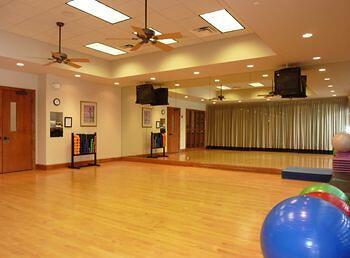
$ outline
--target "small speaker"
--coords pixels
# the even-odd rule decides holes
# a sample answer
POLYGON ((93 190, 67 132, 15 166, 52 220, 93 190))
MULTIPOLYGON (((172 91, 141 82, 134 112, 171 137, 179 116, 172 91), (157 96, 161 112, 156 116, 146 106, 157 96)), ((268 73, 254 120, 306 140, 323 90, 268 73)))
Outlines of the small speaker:
POLYGON ((153 106, 164 105, 169 105, 168 98, 168 88, 157 88, 159 89, 155 89, 154 92, 155 97, 154 100, 155 100, 152 104, 153 106))

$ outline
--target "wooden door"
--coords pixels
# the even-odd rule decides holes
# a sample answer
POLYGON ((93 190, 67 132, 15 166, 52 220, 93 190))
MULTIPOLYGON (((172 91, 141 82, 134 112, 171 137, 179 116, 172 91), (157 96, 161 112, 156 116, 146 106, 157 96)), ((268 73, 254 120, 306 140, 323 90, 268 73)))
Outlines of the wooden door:
POLYGON ((180 118, 181 114, 180 108, 167 107, 167 128, 168 132, 167 149, 168 153, 175 153, 180 151, 180 118))
POLYGON ((2 162, 3 158, 2 160, 3 154, 3 134, 2 130, 3 126, 2 125, 3 117, 2 112, 3 114, 2 109, 2 92, 0 89, 0 174, 3 173, 3 168, 2 170, 3 165, 2 162))
POLYGON ((6 89, 2 91, 2 145, 2 172, 5 173, 33 169, 34 161, 34 124, 35 118, 34 114, 35 110, 34 105, 34 91, 6 89))
POLYGON ((203 111, 187 109, 186 112, 186 148, 203 148, 205 145, 205 111, 203 111))

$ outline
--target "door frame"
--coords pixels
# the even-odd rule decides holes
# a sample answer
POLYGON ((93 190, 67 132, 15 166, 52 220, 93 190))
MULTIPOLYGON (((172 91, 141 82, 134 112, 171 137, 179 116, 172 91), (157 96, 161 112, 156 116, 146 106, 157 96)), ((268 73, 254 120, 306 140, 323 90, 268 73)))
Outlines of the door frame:
MULTIPOLYGON (((179 115, 180 113, 179 122, 179 133, 178 137, 179 147, 179 153, 181 150, 181 108, 177 107, 172 107, 168 106, 167 109, 167 134, 168 132, 168 122, 169 124, 168 113, 169 109, 177 109, 180 111, 179 115)), ((169 138, 170 138, 168 135, 167 140, 167 148, 169 145, 169 138)), ((168 153, 169 153, 168 149, 167 152, 168 153)))
MULTIPOLYGON (((0 91, 6 90, 19 91, 24 91, 29 92, 33 95, 32 114, 32 141, 33 145, 32 154, 32 169, 33 171, 36 167, 36 90, 32 89, 18 88, 14 87, 2 86, 0 84, 0 91)), ((1 166, 0 170, 0 174, 3 173, 2 168, 1 166)), ((1 145, 3 141, 3 138, 1 138, 1 145)))

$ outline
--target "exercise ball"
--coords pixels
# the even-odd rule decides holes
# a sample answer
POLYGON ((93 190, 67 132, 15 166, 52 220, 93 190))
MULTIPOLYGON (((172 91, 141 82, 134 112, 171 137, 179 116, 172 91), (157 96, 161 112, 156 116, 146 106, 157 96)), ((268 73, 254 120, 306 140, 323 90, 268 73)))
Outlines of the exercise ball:
POLYGON ((297 196, 281 202, 270 211, 263 224, 260 237, 261 247, 265 258, 349 258, 350 250, 350 218, 337 208, 331 204, 321 199, 309 196, 297 196))
POLYGON ((347 195, 342 191, 336 187, 332 185, 323 183, 325 184, 318 184, 310 186, 306 188, 299 194, 304 195, 305 195, 312 192, 324 192, 335 195, 336 196, 348 203, 349 203, 349 199, 347 195))
POLYGON ((350 206, 344 201, 338 197, 334 195, 324 192, 310 192, 312 193, 308 193, 307 196, 310 196, 322 199, 332 204, 341 210, 348 216, 350 216, 350 206))
POLYGON ((332 141, 333 149, 337 151, 338 152, 350 152, 350 134, 344 133, 339 133, 334 136, 332 141))

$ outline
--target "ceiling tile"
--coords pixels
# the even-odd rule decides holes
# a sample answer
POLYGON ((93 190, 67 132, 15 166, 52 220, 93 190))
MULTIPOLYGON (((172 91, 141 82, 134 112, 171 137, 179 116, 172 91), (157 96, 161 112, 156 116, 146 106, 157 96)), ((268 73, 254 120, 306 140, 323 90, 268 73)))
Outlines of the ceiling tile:
POLYGON ((178 4, 178 5, 173 6, 170 8, 162 10, 161 14, 171 20, 176 21, 188 18, 194 16, 194 13, 192 12, 187 8, 183 5, 178 4))
POLYGON ((6 4, 0 8, 0 28, 4 28, 13 25, 17 24, 27 19, 40 13, 40 11, 26 4, 21 2, 18 0, 14 0, 7 4, 6 4))

